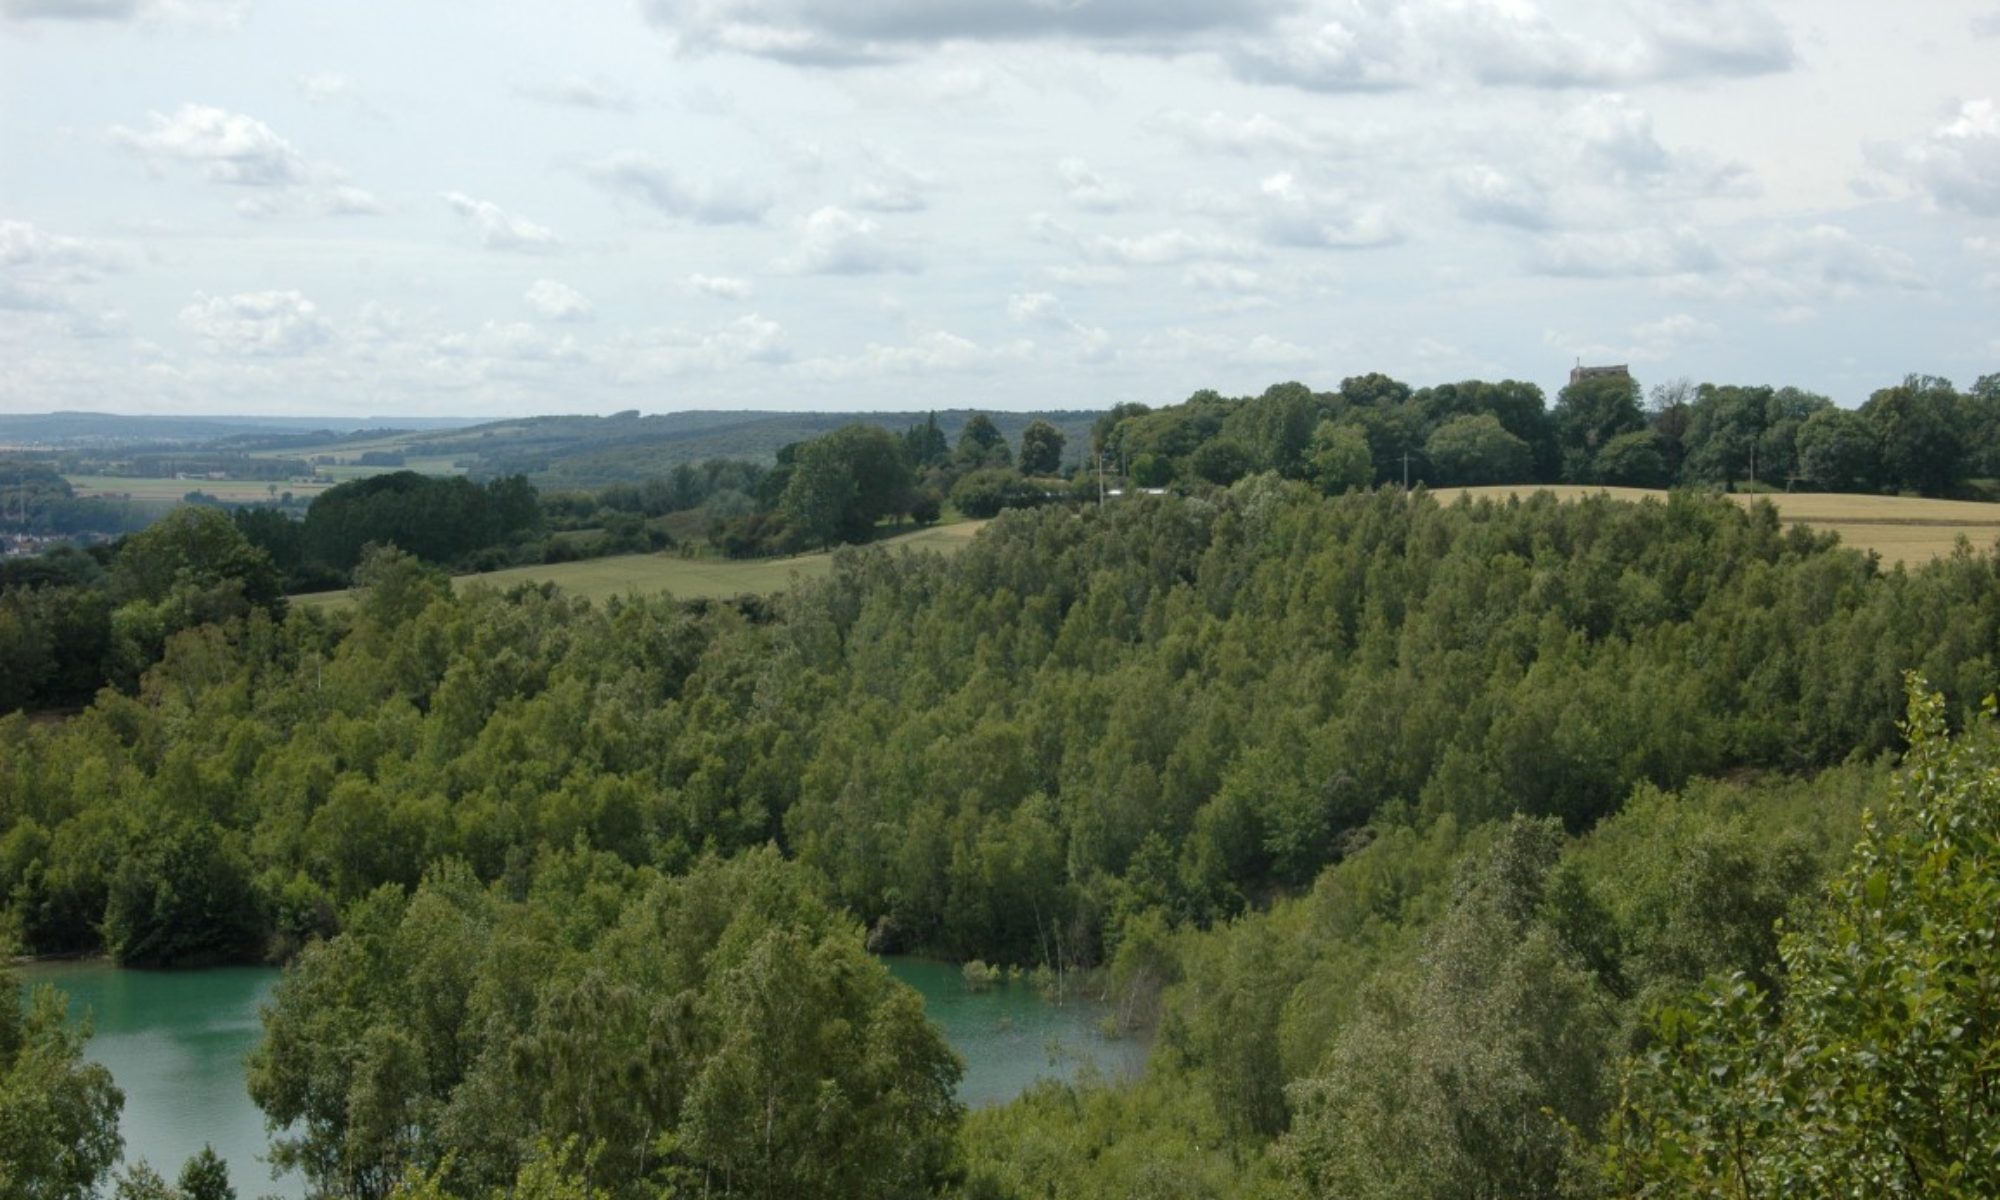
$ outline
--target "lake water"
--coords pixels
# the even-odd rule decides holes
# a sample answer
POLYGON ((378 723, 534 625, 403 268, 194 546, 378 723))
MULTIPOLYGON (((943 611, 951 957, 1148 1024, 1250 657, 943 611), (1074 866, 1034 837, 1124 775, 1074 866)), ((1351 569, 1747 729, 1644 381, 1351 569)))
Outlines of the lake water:
MULTIPOLYGON (((247 1097, 243 1062, 261 1034, 258 1012, 280 975, 274 968, 233 968, 186 972, 131 972, 100 963, 56 963, 20 969, 27 988, 49 983, 70 994, 73 1012, 91 1011, 95 1029, 86 1054, 109 1068, 126 1098, 121 1120, 127 1162, 144 1158, 169 1179, 206 1142, 228 1161, 240 1196, 304 1196, 304 1181, 295 1175, 273 1181, 260 1157, 267 1151, 262 1116, 247 1097)), ((977 992, 965 988, 958 966, 894 957, 886 961, 895 976, 923 993, 928 1011, 967 1062, 959 1096, 971 1107, 1005 1102, 1042 1078, 1072 1079, 1087 1069, 1112 1078, 1136 1073, 1143 1065, 1146 1047, 1135 1039, 1108 1039, 1101 1032, 1102 1006, 1080 1001, 1052 1004, 1018 982, 977 992)))

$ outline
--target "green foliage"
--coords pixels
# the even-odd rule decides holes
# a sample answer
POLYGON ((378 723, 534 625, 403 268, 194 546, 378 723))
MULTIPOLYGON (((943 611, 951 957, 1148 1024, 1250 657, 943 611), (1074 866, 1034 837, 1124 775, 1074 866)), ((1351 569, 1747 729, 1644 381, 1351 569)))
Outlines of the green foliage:
POLYGON ((1028 425, 1020 436, 1019 470, 1025 475, 1054 475, 1060 469, 1065 438, 1059 429, 1043 420, 1036 420, 1028 425))
POLYGON ((0 1196, 53 1200, 84 1200, 95 1195, 97 1187, 120 1155, 118 1116, 124 1098, 103 1066, 84 1062, 82 1050, 89 1029, 68 1023, 66 998, 51 988, 38 988, 24 1007, 19 981, 12 970, 0 964, 0 1196))
POLYGON ((1334 1041, 1322 1073, 1293 1085, 1291 1099, 1299 1115, 1279 1151, 1287 1171, 1309 1196, 1410 1197, 1554 1196, 1563 1193, 1569 1171, 1566 1126, 1593 1128, 1605 1101, 1599 1073, 1611 1029, 1610 1011, 1589 975, 1542 918, 1548 877, 1561 843, 1554 824, 1515 821, 1462 883, 1459 896, 1412 967, 1372 982, 1360 1011, 1334 1041))
POLYGON ((990 468, 970 472, 959 479, 951 493, 952 504, 964 515, 977 519, 989 518, 1008 508, 1035 507, 1048 499, 1042 486, 1002 468, 990 468))
POLYGON ((1367 486, 1375 478, 1375 469, 1366 437, 1354 426, 1322 421, 1316 426, 1311 439, 1308 466, 1309 477, 1322 493, 1332 495, 1367 486))
POLYGON ((1474 485, 1515 481, 1531 477, 1532 457, 1528 443, 1508 431, 1492 413, 1458 416, 1438 426, 1429 436, 1423 451, 1431 469, 1429 475, 1437 484, 1474 485))
POLYGON ((988 414, 974 412, 967 420, 959 436, 956 448, 956 461, 963 469, 974 470, 985 468, 1004 469, 1012 466, 1012 457, 1004 435, 988 414))
POLYGON ((1551 416, 1560 456, 1563 480, 1584 483, 1602 481, 1597 455, 1617 437, 1645 428, 1645 419, 1640 403, 1640 389, 1637 381, 1626 377, 1609 376, 1583 379, 1562 388, 1551 416))
POLYGON ((537 493, 524 477, 513 474, 478 485, 463 477, 436 477, 402 471, 359 479, 331 488, 312 500, 301 529, 302 557, 307 562, 342 571, 355 567, 368 544, 393 544, 431 563, 450 564, 530 530, 538 519, 537 493))
POLYGON ((1994 1013, 2000 973, 1991 915, 2000 903, 2000 753, 1991 700, 1975 727, 1956 739, 1947 736, 1944 700, 1913 680, 1907 724, 1910 748, 1882 815, 1866 818, 1859 846, 1823 898, 1781 941, 1786 989, 1781 1001, 1740 975, 1714 980, 1686 1004, 1664 1007, 1655 1018, 1656 1046, 1628 1064, 1610 1147, 1609 1176, 1617 1191, 1631 1195, 1988 1196, 2000 1188, 1994 1013))
POLYGON ((342 935, 309 947, 278 988, 251 1069, 251 1089, 275 1136, 274 1161, 303 1169, 316 1188, 337 1195, 379 1198, 414 1170, 443 1195, 477 1195, 527 1177, 540 1146, 590 1146, 585 1162, 556 1171, 613 1196, 639 1196, 686 1181, 714 1194, 766 1196, 925 1196, 951 1172, 960 1110, 952 1094, 961 1068, 914 996, 862 949, 860 932, 816 898, 807 875, 766 850, 725 863, 707 859, 673 880, 616 869, 587 855, 545 864, 526 901, 506 900, 451 862, 434 868, 411 897, 384 888, 354 910, 342 935))

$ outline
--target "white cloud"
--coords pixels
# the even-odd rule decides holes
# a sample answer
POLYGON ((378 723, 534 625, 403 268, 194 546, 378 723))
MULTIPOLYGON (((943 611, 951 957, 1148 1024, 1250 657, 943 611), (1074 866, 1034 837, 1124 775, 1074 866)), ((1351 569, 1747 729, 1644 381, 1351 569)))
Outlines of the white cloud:
POLYGON ((1550 198, 1545 187, 1532 178, 1509 174, 1484 162, 1454 170, 1447 178, 1447 185, 1462 216, 1470 220, 1536 230, 1547 228, 1550 223, 1550 198))
POLYGON ((913 252, 891 239, 876 221, 830 206, 818 209, 799 223, 796 251, 778 263, 780 269, 799 274, 849 275, 915 271, 919 265, 913 252))
POLYGON ((1045 328, 1067 335, 1078 356, 1087 361, 1098 361, 1108 356, 1111 342, 1110 333, 1101 327, 1088 326, 1074 319, 1056 296, 1046 292, 1015 293, 1008 300, 1008 315, 1014 323, 1045 328))
POLYGON ((2000 216, 2000 110, 1990 98, 1964 101, 1954 118, 1903 149, 1899 163, 1909 178, 1919 186, 1936 206, 1984 217, 2000 216))
POLYGON ((815 65, 848 65, 904 59, 923 49, 953 40, 1014 41, 1059 37, 1100 45, 1124 45, 1137 49, 1164 48, 1213 31, 1260 29, 1287 0, 1097 0, 1093 3, 1021 2, 1017 0, 956 0, 948 4, 917 0, 706 0, 696 5, 677 0, 646 0, 646 15, 684 52, 734 52, 815 65))
POLYGON ((595 314, 594 306, 580 291, 556 280, 540 279, 530 286, 524 295, 524 299, 537 314, 545 319, 556 321, 580 321, 590 319, 595 314))
POLYGON ((1823 222, 1804 229, 1783 228, 1756 240, 1743 254, 1745 262, 1798 282, 1805 282, 1846 297, 1863 288, 1884 287, 1919 291, 1928 285, 1911 257, 1895 249, 1863 242, 1846 229, 1823 222))
POLYGON ((1244 39, 1228 57, 1244 78, 1324 91, 1368 91, 1468 81, 1484 85, 1563 88, 1762 74, 1788 69, 1796 59, 1783 25, 1755 0, 1629 0, 1622 4, 1542 4, 1529 0, 1313 0, 1283 20, 1272 36, 1244 39))
POLYGON ((1258 190, 1259 233, 1268 242, 1277 246, 1303 248, 1356 249, 1384 246, 1401 240, 1401 232, 1383 204, 1356 202, 1340 191, 1315 189, 1287 171, 1264 178, 1258 190))
POLYGON ((935 175, 913 167, 878 149, 870 149, 867 154, 866 176, 853 188, 852 201, 856 207, 870 211, 892 213, 923 211, 929 207, 929 194, 940 185, 935 175))
POLYGON ((1580 232, 1559 234, 1541 240, 1532 258, 1533 269, 1547 275, 1595 278, 1711 273, 1722 265, 1722 259, 1705 237, 1689 225, 1608 232, 1580 232))
POLYGON ((1108 180, 1093 170, 1082 158, 1068 157, 1057 163, 1056 174, 1070 203, 1080 208, 1100 212, 1114 212, 1130 207, 1134 198, 1131 189, 1108 180))
POLYGON ((1244 268, 1220 264, 1201 264, 1191 267, 1183 273, 1183 281, 1187 286, 1200 290, 1245 295, 1261 294, 1265 283, 1258 273, 1244 268))
POLYGON ((110 130, 113 140, 155 163, 176 161, 199 167, 211 182, 248 187, 286 187, 306 184, 309 176, 308 162, 291 144, 258 119, 210 106, 185 103, 170 116, 155 112, 149 113, 148 128, 140 132, 120 126, 110 130))
POLYGON ((1229 235, 1190 231, 1176 227, 1138 235, 1084 235, 1039 212, 1029 217, 1030 229, 1040 240, 1069 248, 1088 263, 1101 267, 1137 267, 1171 265, 1200 260, 1241 260, 1260 256, 1254 245, 1229 235))
POLYGON ((587 78, 572 76, 555 83, 521 88, 519 93, 528 98, 552 105, 615 113, 633 113, 638 107, 632 92, 615 82, 601 77, 587 78))
POLYGON ((242 0, 0 0, 0 16, 17 21, 52 20, 58 21, 109 22, 143 19, 194 25, 231 26, 241 17, 242 0))
POLYGON ((749 281, 738 277, 709 275, 696 273, 687 277, 687 286, 694 292, 722 299, 743 300, 750 298, 754 291, 749 281))
POLYGON ((330 70, 294 76, 294 83, 301 95, 310 102, 316 104, 329 104, 349 98, 352 94, 352 81, 342 74, 330 70))
POLYGON ((1140 349, 1146 357, 1181 362, 1268 366, 1275 366, 1311 362, 1315 356, 1310 350, 1282 338, 1267 334, 1245 335, 1212 331, 1199 331, 1176 327, 1142 339, 1140 349))
POLYGON ((459 192, 450 192, 443 197, 452 209, 471 223, 482 245, 491 250, 531 253, 550 253, 560 249, 561 241, 553 231, 525 217, 508 212, 492 202, 474 198, 459 192))
POLYGON ((13 19, 100 20, 123 20, 137 15, 146 5, 140 0, 5 0, 0 5, 0 12, 13 19))
POLYGON ((752 312, 720 326, 700 330, 672 327, 624 336, 614 342, 617 378, 628 382, 706 372, 723 371, 748 364, 777 365, 789 360, 790 354, 785 345, 786 331, 779 322, 752 312))
POLYGON ((789 369, 796 375, 819 380, 837 380, 969 371, 987 368, 1004 359, 1020 357, 1032 351, 1032 343, 1015 343, 995 348, 983 347, 973 341, 947 331, 935 330, 920 334, 904 345, 871 344, 849 356, 823 356, 798 362, 789 369))
POLYGON ((1656 320, 1635 325, 1630 331, 1635 343, 1628 356, 1636 360, 1651 361, 1666 359, 1689 342, 1715 339, 1721 333, 1717 326, 1684 313, 1674 313, 1656 320))
POLYGON ((1337 139, 1325 134, 1305 131, 1260 111, 1239 119, 1216 110, 1199 117, 1183 112, 1170 112, 1162 120, 1163 126, 1191 148, 1206 152, 1246 157, 1259 154, 1322 155, 1334 152, 1338 147, 1337 139))
POLYGON ((300 211, 332 216, 381 215, 388 210, 372 193, 348 183, 344 172, 332 163, 309 160, 292 144, 259 119, 207 105, 184 104, 171 115, 152 112, 143 131, 116 125, 108 132, 112 141, 140 156, 155 173, 174 163, 195 168, 211 183, 245 189, 251 192, 236 203, 237 211, 248 218, 270 218, 300 211))
POLYGON ((686 181, 670 164, 652 155, 637 151, 621 151, 589 167, 590 179, 618 195, 638 201, 666 215, 711 225, 759 223, 772 205, 771 196, 737 179, 723 179, 699 184, 686 181))
POLYGON ((219 296, 197 293, 179 314, 179 323, 209 351, 240 355, 287 356, 300 354, 329 340, 332 326, 320 315, 316 306, 298 291, 273 291, 219 296))
POLYGON ((50 283, 94 282, 108 272, 124 269, 130 265, 130 256, 119 247, 102 241, 50 233, 29 222, 0 218, 0 269, 50 283))

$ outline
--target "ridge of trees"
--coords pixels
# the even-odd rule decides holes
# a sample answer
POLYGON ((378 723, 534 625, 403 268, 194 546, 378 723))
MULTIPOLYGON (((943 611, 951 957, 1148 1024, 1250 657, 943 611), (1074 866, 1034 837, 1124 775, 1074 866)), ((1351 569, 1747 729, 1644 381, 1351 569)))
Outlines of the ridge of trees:
POLYGON ((1205 390, 1172 407, 1121 404, 1099 419, 1092 438, 1119 474, 1142 486, 1226 484, 1265 470, 1315 483, 1328 493, 1375 483, 1423 482, 1431 486, 1556 482, 1661 488, 1686 485, 1788 487, 1794 483, 1825 491, 1905 491, 1927 496, 1965 495, 1975 482, 2000 480, 2000 374, 1983 376, 1965 393, 1940 377, 1917 374, 1875 392, 1856 410, 1841 409, 1828 398, 1789 387, 1665 383, 1644 394, 1638 380, 1622 375, 1588 377, 1563 387, 1551 406, 1534 383, 1474 380, 1417 388, 1377 373, 1343 379, 1337 390, 1319 393, 1297 382, 1275 384, 1259 396, 1230 398, 1205 390), (1365 472, 1356 447, 1366 444, 1365 472))

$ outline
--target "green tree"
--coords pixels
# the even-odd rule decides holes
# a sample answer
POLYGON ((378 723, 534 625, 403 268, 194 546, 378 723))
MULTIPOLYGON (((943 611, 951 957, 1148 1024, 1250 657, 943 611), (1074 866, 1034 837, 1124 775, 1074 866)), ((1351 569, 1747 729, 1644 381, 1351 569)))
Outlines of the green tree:
POLYGON ((1450 485, 1473 485, 1531 481, 1533 465, 1529 444, 1507 430, 1497 416, 1487 413, 1455 417, 1439 426, 1426 441, 1424 453, 1429 467, 1425 477, 1436 483, 1450 485))
POLYGON ((938 425, 935 411, 928 413, 924 423, 910 426, 903 436, 904 444, 909 462, 918 468, 943 464, 949 459, 950 448, 945 436, 938 425))
POLYGON ((1876 391, 1859 411, 1875 431, 1885 483, 1894 488, 1916 491, 1925 496, 1946 496, 1955 491, 1963 479, 1965 446, 1960 426, 1957 394, 1948 380, 1913 374, 1896 386, 1876 391))
POLYGON ((1203 443, 1188 459, 1188 468, 1198 478, 1220 486, 1228 486, 1249 473, 1255 467, 1249 450, 1234 438, 1217 438, 1203 443))
POLYGON ((1673 479, 1663 438, 1653 429, 1641 429, 1615 436, 1599 450, 1594 461, 1594 472, 1598 482, 1618 486, 1657 488, 1668 486, 1673 479))
POLYGON ((1053 475, 1060 469, 1064 438, 1061 432, 1046 421, 1038 419, 1027 425, 1021 436, 1019 461, 1022 475, 1053 475))
POLYGON ((1367 439, 1360 429, 1350 425, 1321 421, 1315 428, 1311 441, 1308 471, 1312 482, 1326 495, 1335 495, 1353 489, 1367 487, 1376 474, 1367 439))
POLYGON ((1562 465, 1562 478, 1569 482, 1598 482, 1596 456, 1602 448, 1619 435, 1644 429, 1646 421, 1640 402, 1640 384, 1630 377, 1610 376, 1585 379, 1565 386, 1559 394, 1551 417, 1562 465))
POLYGON ((1004 435, 990 417, 983 413, 975 412, 968 419, 960 433, 956 448, 956 457, 960 466, 969 469, 1011 467, 1012 459, 1004 435))
POLYGON ((201 1150, 187 1160, 177 1180, 177 1189, 185 1200, 236 1200, 236 1191, 230 1181, 227 1165, 211 1146, 205 1144, 201 1150))
POLYGON ((1655 1019, 1656 1048, 1627 1064, 1622 1105, 1612 1128, 1609 1163, 1615 1190, 1628 1195, 1694 1194, 1739 1197, 1934 1196, 1969 1197, 2000 1195, 2000 1022, 2000 946, 1991 917, 2000 906, 2000 740, 1991 699, 1975 726, 1956 739, 1947 735, 1944 700, 1912 679, 1906 732, 1911 746, 1882 814, 1865 818, 1862 840, 1821 903, 1780 940, 1786 989, 1780 1001, 1741 977, 1713 982, 1687 1004, 1665 1008, 1655 1019))
POLYGON ((118 1157, 122 1145, 117 1122, 124 1098, 103 1066, 84 1062, 83 1049, 89 1030, 68 1022, 66 998, 52 988, 42 987, 24 1006, 18 977, 0 961, 0 1196, 45 1200, 89 1200, 118 1157))
POLYGON ((838 446, 824 438, 801 445, 795 456, 790 477, 778 506, 791 536, 806 545, 830 547, 844 529, 857 489, 849 465, 838 446))
POLYGON ((1796 438, 1798 469, 1818 489, 1835 492, 1856 492, 1873 490, 1877 479, 1879 450, 1870 421, 1858 412, 1829 407, 1811 415, 1801 425, 1796 438))

